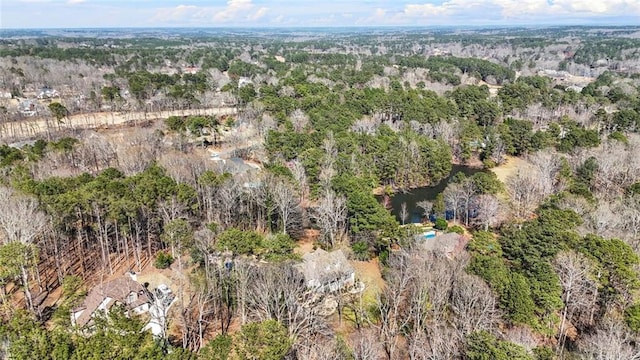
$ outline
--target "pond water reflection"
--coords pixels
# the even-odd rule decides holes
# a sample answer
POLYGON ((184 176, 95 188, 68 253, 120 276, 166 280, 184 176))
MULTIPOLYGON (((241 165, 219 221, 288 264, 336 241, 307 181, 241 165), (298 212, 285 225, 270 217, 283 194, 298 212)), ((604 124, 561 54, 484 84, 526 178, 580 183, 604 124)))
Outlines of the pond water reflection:
MULTIPOLYGON (((406 192, 399 192, 393 195, 390 202, 392 214, 401 222, 401 211, 402 203, 406 203, 408 212, 411 214, 408 220, 407 218, 407 223, 412 222, 420 222, 421 218, 421 210, 416 205, 419 201, 427 200, 431 201, 435 200, 436 196, 445 189, 450 179, 458 173, 461 172, 468 176, 472 175, 479 172, 486 171, 481 168, 473 167, 462 165, 453 165, 449 176, 434 186, 430 186, 412 189, 411 189, 406 192)), ((382 195, 378 198, 382 201, 382 195)))

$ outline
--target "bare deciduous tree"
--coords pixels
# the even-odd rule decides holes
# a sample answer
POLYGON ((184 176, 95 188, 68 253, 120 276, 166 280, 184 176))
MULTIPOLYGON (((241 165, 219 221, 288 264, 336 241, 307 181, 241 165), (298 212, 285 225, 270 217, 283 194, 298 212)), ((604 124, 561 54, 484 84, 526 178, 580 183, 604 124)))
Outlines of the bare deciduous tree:
POLYGON ((455 320, 457 330, 460 334, 461 339, 475 331, 491 331, 499 321, 500 317, 495 297, 491 290, 483 280, 478 277, 461 272, 454 281, 451 299, 451 306, 456 315, 455 320))
POLYGON ((5 243, 18 243, 22 245, 17 249, 21 252, 15 255, 16 265, 19 269, 21 283, 24 291, 27 306, 33 313, 35 310, 31 290, 30 278, 32 277, 31 271, 37 271, 37 259, 36 239, 41 235, 48 223, 46 216, 39 210, 37 200, 17 193, 11 189, 0 185, 0 202, 3 208, 0 212, 0 228, 6 239, 5 243))
POLYGON ((563 299, 564 305, 560 327, 560 331, 558 345, 558 355, 561 356, 564 349, 567 333, 566 322, 574 320, 574 315, 586 315, 590 318, 589 314, 595 311, 597 297, 598 285, 596 281, 592 279, 593 264, 584 255, 570 251, 558 253, 554 261, 554 267, 560 280, 563 290, 563 299))
POLYGON ((547 150, 535 153, 529 157, 529 161, 532 165, 537 176, 539 188, 541 192, 541 196, 545 197, 563 190, 567 185, 560 175, 560 172, 562 168, 562 156, 554 152, 547 150))
POLYGON ((528 351, 531 351, 538 346, 538 341, 537 336, 529 327, 525 326, 515 326, 507 330, 504 335, 506 340, 510 341, 523 347, 528 351))
POLYGON ((302 163, 297 159, 296 159, 291 162, 291 171, 298 186, 299 194, 302 204, 305 204, 305 202, 308 198, 310 193, 308 180, 305 169, 302 163))
POLYGON ((251 286, 253 283, 256 269, 253 264, 245 261, 235 260, 233 268, 233 275, 235 280, 236 298, 238 313, 242 326, 248 322, 249 314, 248 304, 250 301, 250 296, 251 286))
POLYGON ((302 132, 308 127, 309 123, 309 117, 300 109, 296 109, 291 113, 290 117, 294 130, 295 131, 299 133, 302 132))
POLYGON ((335 245, 337 240, 341 238, 345 233, 347 216, 346 197, 337 194, 331 189, 327 189, 318 201, 318 205, 314 208, 313 215, 320 227, 322 237, 331 248, 335 245))
POLYGON ((403 202, 401 205, 401 209, 400 216, 402 221, 402 225, 405 225, 409 217, 409 211, 408 211, 406 202, 403 202))
POLYGON ((542 192, 539 186, 538 180, 535 175, 529 172, 519 172, 513 176, 508 178, 506 182, 507 192, 510 198, 513 212, 513 217, 517 220, 521 221, 529 218, 533 213, 538 204, 542 199, 542 192))
POLYGON ((260 122, 258 126, 257 125, 257 130, 260 137, 265 138, 270 130, 276 129, 277 127, 277 122, 273 117, 268 114, 264 113, 266 114, 263 114, 260 122))
POLYGON ((380 359, 381 351, 379 342, 375 334, 369 329, 363 329, 354 334, 352 341, 353 345, 353 352, 354 360, 375 360, 380 359))
POLYGON ((216 210, 217 208, 217 218, 219 222, 225 229, 229 227, 233 226, 236 211, 238 206, 238 202, 240 195, 240 186, 234 181, 227 181, 218 189, 217 194, 218 200, 216 210))
POLYGON ((282 226, 282 232, 286 233, 295 222, 296 216, 300 209, 300 200, 296 191, 291 184, 290 184, 281 179, 276 180, 271 189, 273 200, 277 208, 282 226))
POLYGON ((443 192, 443 196, 447 210, 453 211, 453 217, 456 222, 458 220, 459 212, 462 206, 463 200, 463 191, 461 185, 456 183, 448 185, 443 192))
POLYGON ((406 311, 409 307, 410 299, 408 295, 411 287, 414 281, 415 270, 411 267, 411 257, 408 253, 404 252, 389 259, 389 265, 392 270, 389 274, 387 281, 387 285, 378 297, 377 302, 377 308, 380 318, 378 327, 380 339, 386 357, 390 360, 398 358, 398 352, 399 340, 404 329, 408 326, 412 319, 406 311))
POLYGON ((36 237, 42 233, 48 222, 46 216, 38 208, 38 202, 34 199, 17 193, 12 189, 0 185, 0 202, 3 208, 0 212, 0 227, 6 236, 7 242, 21 242, 25 244, 31 244, 35 242, 36 237))
POLYGON ((410 334, 407 339, 408 343, 408 358, 411 360, 428 360, 433 358, 431 350, 428 346, 425 346, 429 341, 425 332, 421 329, 417 329, 410 334))
POLYGON ((464 214, 465 226, 469 227, 469 222, 471 209, 475 199, 477 190, 474 182, 470 179, 465 179, 462 183, 460 189, 460 194, 462 207, 464 214))
POLYGON ((422 209, 422 215, 424 218, 428 218, 433 208, 433 202, 426 200, 422 200, 417 202, 416 206, 421 209, 422 209))
POLYGON ((482 226, 485 231, 491 227, 495 226, 500 223, 500 211, 501 205, 498 199, 494 196, 490 194, 482 194, 477 196, 475 200, 477 208, 477 215, 475 218, 475 222, 482 226))
POLYGON ((628 196, 622 203, 621 217, 619 217, 622 221, 622 228, 627 231, 629 235, 627 237, 636 251, 640 250, 640 195, 628 196))
POLYGON ((585 337, 579 344, 582 353, 586 359, 601 360, 619 359, 632 360, 640 360, 640 348, 638 348, 638 339, 634 339, 629 333, 624 323, 617 319, 607 318, 599 325, 594 333, 585 337))
POLYGON ((197 184, 198 177, 208 169, 208 165, 202 156, 191 153, 184 153, 173 151, 166 151, 160 156, 158 163, 166 170, 168 175, 177 182, 181 183, 185 183, 195 187, 197 184))
POLYGON ((250 278, 249 289, 247 293, 247 310, 250 318, 260 321, 271 319, 277 320, 287 328, 290 336, 297 339, 323 334, 329 335, 330 331, 320 313, 319 307, 315 305, 316 298, 315 293, 307 287, 301 273, 290 264, 280 264, 264 265, 250 278))
POLYGON ((319 177, 320 183, 323 188, 329 188, 331 185, 331 181, 335 174, 334 164, 337 157, 337 150, 335 140, 332 132, 328 132, 327 136, 323 141, 323 149, 325 153, 322 159, 320 173, 319 177))
POLYGON ((353 359, 346 344, 337 338, 332 338, 329 336, 315 336, 299 340, 295 346, 296 350, 296 358, 299 359, 327 360, 344 360, 353 359))
POLYGON ((492 153, 491 151, 490 159, 497 164, 501 164, 505 162, 506 147, 503 140, 498 136, 496 136, 493 140, 492 153))

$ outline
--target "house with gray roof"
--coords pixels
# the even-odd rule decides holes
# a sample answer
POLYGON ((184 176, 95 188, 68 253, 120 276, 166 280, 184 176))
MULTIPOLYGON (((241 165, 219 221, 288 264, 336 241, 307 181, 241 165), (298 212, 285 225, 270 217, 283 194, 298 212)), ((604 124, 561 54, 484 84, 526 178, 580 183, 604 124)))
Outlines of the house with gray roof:
POLYGON ((320 249, 314 251, 303 256, 303 262, 297 266, 302 273, 308 286, 318 292, 334 292, 355 284, 355 270, 341 250, 330 252, 320 249))

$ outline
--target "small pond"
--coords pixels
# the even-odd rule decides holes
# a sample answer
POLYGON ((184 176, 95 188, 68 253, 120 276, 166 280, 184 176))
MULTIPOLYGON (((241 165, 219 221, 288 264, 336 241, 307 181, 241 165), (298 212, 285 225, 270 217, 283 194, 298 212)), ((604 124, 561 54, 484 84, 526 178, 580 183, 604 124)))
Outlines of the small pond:
MULTIPOLYGON (((444 179, 436 185, 412 189, 407 190, 407 192, 399 192, 393 195, 391 199, 391 213, 396 216, 397 220, 401 223, 401 211, 402 203, 406 203, 408 212, 410 213, 410 217, 406 222, 420 222, 421 218, 421 209, 417 208, 416 204, 421 201, 426 200, 433 201, 439 193, 441 193, 446 187, 450 179, 458 173, 461 172, 468 176, 470 176, 478 172, 486 171, 481 168, 473 167, 462 165, 453 165, 450 173, 448 177, 444 179)), ((382 200, 381 195, 378 199, 382 200)))

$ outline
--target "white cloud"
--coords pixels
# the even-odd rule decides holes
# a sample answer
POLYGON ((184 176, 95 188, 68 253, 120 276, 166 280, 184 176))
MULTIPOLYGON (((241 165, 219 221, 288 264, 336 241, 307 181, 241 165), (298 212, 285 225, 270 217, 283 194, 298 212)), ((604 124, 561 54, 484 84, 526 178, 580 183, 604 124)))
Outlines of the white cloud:
POLYGON ((485 15, 492 15, 491 9, 497 9, 500 15, 507 18, 524 18, 530 16, 578 15, 583 16, 617 16, 640 15, 640 0, 474 0, 470 1, 462 0, 449 0, 437 5, 429 3, 419 4, 409 4, 404 7, 402 15, 409 18, 418 17, 459 16, 467 16, 481 19, 485 15))
POLYGON ((152 21, 156 23, 163 23, 167 22, 174 23, 199 25, 222 24, 241 24, 247 21, 252 22, 257 21, 265 16, 269 9, 265 7, 258 7, 249 0, 229 0, 225 7, 207 7, 192 5, 180 5, 170 8, 163 8, 157 9, 152 21))
POLYGON ((454 1, 450 1, 444 3, 440 5, 428 4, 410 4, 406 5, 402 14, 408 17, 423 17, 438 16, 443 15, 449 11, 449 5, 454 1))
POLYGON ((385 9, 381 8, 376 8, 373 15, 374 17, 378 17, 382 18, 382 17, 386 16, 387 11, 385 9))
POLYGON ((180 22, 187 21, 192 18, 196 18, 200 17, 203 11, 207 11, 205 9, 194 5, 179 5, 173 8, 161 8, 156 11, 155 15, 152 20, 155 22, 180 22))
POLYGON ((260 8, 252 14, 247 15, 247 19, 251 21, 253 21, 257 20, 261 18, 267 13, 268 9, 269 8, 263 7, 260 8))
POLYGON ((252 21, 258 20, 264 16, 268 10, 265 6, 257 9, 251 0, 229 0, 225 8, 214 15, 213 20, 223 22, 232 22, 245 19, 252 21))
POLYGON ((359 25, 363 26, 394 25, 426 26, 435 25, 567 24, 622 23, 627 24, 640 23, 640 0, 400 0, 328 0, 324 1, 276 0, 166 0, 159 1, 123 0, 1 0, 3 26, 12 28, 27 27, 142 26, 256 26, 267 25, 290 26, 340 26, 359 25), (74 15, 69 14, 71 8, 74 15))

